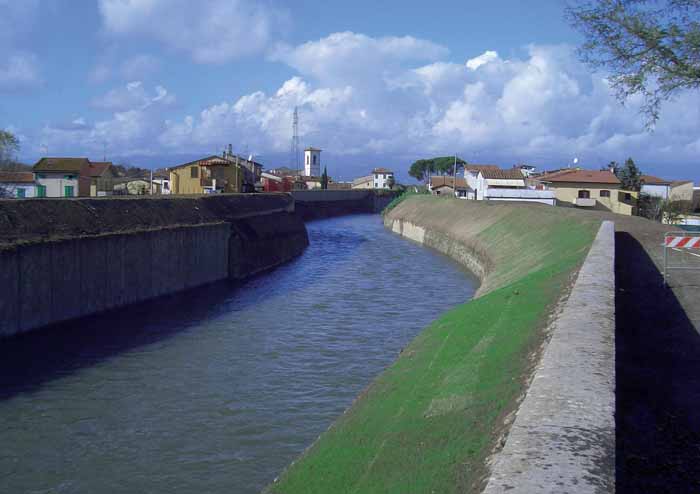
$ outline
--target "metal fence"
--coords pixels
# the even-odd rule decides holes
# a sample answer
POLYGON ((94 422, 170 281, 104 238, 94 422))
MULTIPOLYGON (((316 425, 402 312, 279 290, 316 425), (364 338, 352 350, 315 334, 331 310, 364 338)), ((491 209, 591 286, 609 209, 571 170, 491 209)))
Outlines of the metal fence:
POLYGON ((700 270, 700 254, 692 252, 694 250, 700 253, 700 232, 694 231, 673 231, 665 233, 663 246, 664 250, 664 254, 663 281, 666 286, 668 282, 669 271, 674 270, 700 270), (678 252, 685 256, 692 256, 697 259, 694 261, 686 257, 682 258, 681 264, 669 265, 670 257, 671 252, 678 252))

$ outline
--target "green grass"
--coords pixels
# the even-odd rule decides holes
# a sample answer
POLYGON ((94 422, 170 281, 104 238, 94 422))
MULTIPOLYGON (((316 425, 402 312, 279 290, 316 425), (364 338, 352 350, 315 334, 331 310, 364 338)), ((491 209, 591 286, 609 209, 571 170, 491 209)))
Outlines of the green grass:
MULTIPOLYGON (((399 359, 376 379, 347 412, 294 464, 268 490, 277 493, 446 493, 472 491, 484 471, 484 459, 492 448, 504 416, 514 408, 532 364, 529 357, 542 340, 544 321, 569 279, 571 273, 581 262, 596 232, 597 222, 591 221, 576 225, 564 219, 551 217, 547 236, 538 235, 525 225, 520 212, 516 212, 478 234, 483 244, 502 241, 505 236, 518 236, 545 254, 537 265, 513 282, 448 312, 423 331, 402 353, 399 359)), ((497 265, 497 276, 521 271, 517 256, 510 259, 505 246, 504 261, 497 265)))

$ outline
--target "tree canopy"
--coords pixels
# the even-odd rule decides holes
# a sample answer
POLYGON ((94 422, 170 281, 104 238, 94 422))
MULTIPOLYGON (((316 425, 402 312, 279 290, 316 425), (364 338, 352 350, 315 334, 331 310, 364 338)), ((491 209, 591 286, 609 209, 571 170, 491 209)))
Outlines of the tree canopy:
POLYGON ((644 97, 643 111, 647 117, 647 125, 651 126, 658 120, 660 103, 683 89, 698 89, 700 85, 700 0, 588 0, 576 2, 566 10, 569 20, 586 38, 579 51, 582 60, 596 68, 602 68, 610 73, 610 83, 622 103, 631 95, 639 94, 644 97))
POLYGON ((624 190, 639 191, 641 188, 641 172, 634 162, 632 158, 628 158, 625 162, 624 166, 620 168, 617 174, 618 178, 622 184, 624 190))
MULTIPOLYGON (((455 160, 455 156, 447 156, 443 157, 438 157, 427 159, 421 159, 414 162, 409 169, 409 175, 414 178, 421 181, 427 180, 432 174, 448 175, 452 174, 454 168, 455 160)), ((458 157, 457 158, 457 167, 458 169, 467 164, 465 161, 458 157)))

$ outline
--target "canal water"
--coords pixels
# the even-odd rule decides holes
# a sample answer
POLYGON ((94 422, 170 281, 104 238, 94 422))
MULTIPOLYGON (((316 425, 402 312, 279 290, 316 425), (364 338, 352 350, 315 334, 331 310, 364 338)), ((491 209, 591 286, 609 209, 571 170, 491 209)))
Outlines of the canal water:
POLYGON ((357 215, 308 223, 310 246, 301 257, 280 268, 237 286, 225 282, 0 342, 0 493, 257 493, 270 482, 332 423, 417 333, 442 312, 471 298, 478 282, 452 260, 385 231, 378 215, 357 215))

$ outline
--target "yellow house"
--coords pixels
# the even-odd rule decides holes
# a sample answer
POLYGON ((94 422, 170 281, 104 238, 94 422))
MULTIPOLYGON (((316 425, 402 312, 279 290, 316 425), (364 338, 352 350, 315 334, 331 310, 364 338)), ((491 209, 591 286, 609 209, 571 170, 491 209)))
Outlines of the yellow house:
POLYGON ((618 214, 631 215, 636 214, 637 192, 623 190, 619 180, 611 171, 595 171, 579 169, 573 169, 547 173, 536 177, 535 181, 544 187, 554 191, 558 205, 572 205, 576 207, 611 211, 618 214))
POLYGON ((202 159, 169 168, 170 181, 172 194, 196 194, 219 193, 232 193, 241 192, 244 176, 244 172, 242 166, 234 161, 220 156, 213 155, 202 159))

